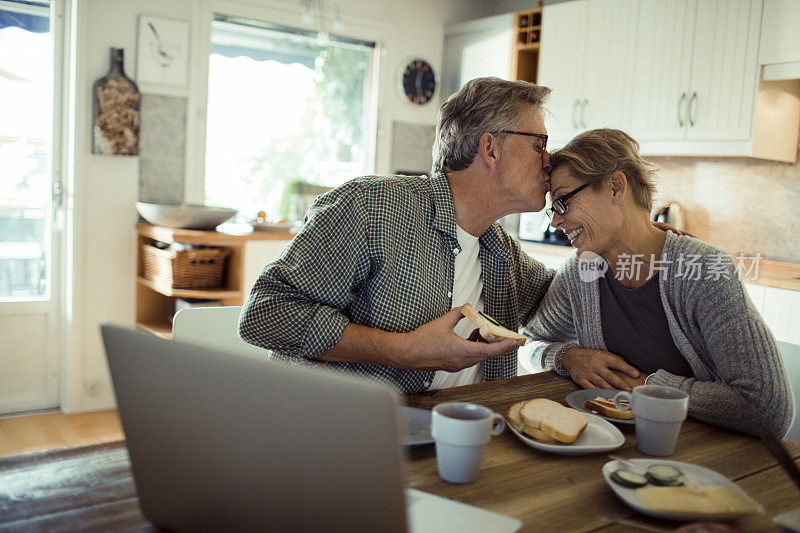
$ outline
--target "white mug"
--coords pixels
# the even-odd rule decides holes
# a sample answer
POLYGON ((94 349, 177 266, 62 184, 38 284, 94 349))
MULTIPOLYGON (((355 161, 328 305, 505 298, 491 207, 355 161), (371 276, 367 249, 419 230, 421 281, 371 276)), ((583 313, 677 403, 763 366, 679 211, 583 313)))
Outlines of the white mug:
POLYGON ((486 446, 492 435, 498 435, 505 429, 505 421, 502 416, 481 405, 463 402, 450 402, 437 405, 432 409, 431 433, 435 441, 439 476, 446 481, 454 483, 466 483, 474 481, 477 477, 486 446))
POLYGON ((673 453, 682 422, 687 417, 688 403, 688 394, 676 388, 654 385, 642 385, 634 388, 632 394, 622 390, 614 396, 614 403, 617 409, 624 410, 631 409, 634 413, 637 448, 643 453, 656 456, 666 456, 673 453), (629 405, 621 405, 619 399, 625 399, 629 400, 629 405))

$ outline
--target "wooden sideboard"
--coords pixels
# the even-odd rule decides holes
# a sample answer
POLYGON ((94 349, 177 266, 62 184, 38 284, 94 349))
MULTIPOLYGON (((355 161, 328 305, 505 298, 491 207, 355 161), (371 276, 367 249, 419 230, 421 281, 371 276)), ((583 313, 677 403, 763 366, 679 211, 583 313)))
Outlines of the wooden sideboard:
POLYGON ((170 320, 175 311, 175 299, 180 298, 219 299, 223 305, 242 305, 249 287, 245 267, 247 262, 245 257, 246 243, 254 241, 273 241, 280 247, 294 236, 287 232, 256 232, 246 230, 239 232, 233 231, 202 231, 171 228, 142 223, 137 226, 137 267, 136 310, 135 316, 136 326, 165 338, 171 338, 172 326, 170 320), (141 244, 148 244, 155 241, 170 243, 185 243, 230 248, 230 254, 225 267, 223 287, 208 289, 177 289, 159 284, 143 277, 143 262, 141 244))

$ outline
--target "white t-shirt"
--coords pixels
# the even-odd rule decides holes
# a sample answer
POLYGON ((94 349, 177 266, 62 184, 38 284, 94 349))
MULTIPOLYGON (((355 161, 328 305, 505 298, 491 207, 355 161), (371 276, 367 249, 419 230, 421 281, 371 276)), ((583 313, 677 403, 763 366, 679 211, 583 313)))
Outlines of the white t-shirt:
MULTIPOLYGON (((469 302, 476 310, 483 311, 484 305, 482 294, 483 285, 481 265, 479 259, 479 239, 464 231, 461 227, 457 226, 457 237, 461 250, 455 258, 454 275, 452 294, 452 309, 469 302)), ((483 364, 481 363, 457 372, 436 371, 428 391, 476 383, 483 382, 483 364)), ((454 327, 454 332, 462 338, 468 338, 475 327, 468 319, 464 318, 454 327)))

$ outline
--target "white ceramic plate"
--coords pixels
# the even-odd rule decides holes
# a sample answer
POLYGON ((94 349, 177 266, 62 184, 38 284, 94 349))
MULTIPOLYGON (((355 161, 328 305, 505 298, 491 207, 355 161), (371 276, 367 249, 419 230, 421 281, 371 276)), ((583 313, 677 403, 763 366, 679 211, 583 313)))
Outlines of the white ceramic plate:
POLYGON ((432 411, 424 409, 402 406, 397 414, 401 418, 402 430, 402 444, 408 446, 414 446, 434 443, 431 433, 431 423, 432 411))
POLYGON ((615 426, 593 414, 585 414, 590 421, 582 434, 572 444, 550 444, 542 443, 526 435, 519 432, 508 424, 510 430, 527 445, 536 449, 552 453, 567 455, 579 455, 608 452, 616 449, 624 444, 624 436, 615 426))
MULTIPOLYGON (((603 467, 602 472, 607 483, 618 497, 629 506, 639 512, 653 517, 674 520, 699 520, 703 519, 724 520, 734 519, 749 514, 744 512, 723 514, 685 513, 664 512, 651 509, 642 505, 639 499, 635 489, 623 487, 614 482, 610 478, 611 473, 618 469, 626 468, 615 460, 606 463, 603 467)), ((730 484, 738 491, 745 494, 738 486, 727 478, 712 470, 694 464, 658 459, 629 459, 630 462, 645 468, 653 464, 666 464, 678 468, 684 475, 702 486, 719 486, 730 484)))
POLYGON ((292 230, 294 227, 294 225, 289 223, 269 223, 267 222, 261 223, 254 221, 250 223, 252 224, 254 231, 267 232, 286 232, 292 230))
POLYGON ((598 396, 612 400, 615 395, 621 391, 614 389, 586 389, 573 392, 566 396, 565 401, 569 406, 585 413, 593 414, 613 423, 627 425, 635 425, 635 419, 618 419, 591 412, 585 406, 585 402, 594 400, 598 396))

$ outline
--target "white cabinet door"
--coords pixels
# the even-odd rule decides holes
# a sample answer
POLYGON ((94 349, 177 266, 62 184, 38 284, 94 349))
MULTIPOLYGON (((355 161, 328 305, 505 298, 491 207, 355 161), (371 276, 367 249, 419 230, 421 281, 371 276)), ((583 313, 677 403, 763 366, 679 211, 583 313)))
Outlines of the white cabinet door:
POLYGON ((757 0, 698 0, 697 5, 692 64, 691 93, 689 100, 689 125, 686 138, 701 140, 746 140, 750 138, 757 77, 757 59, 761 12, 761 2, 757 0))
POLYGON ((763 315, 764 310, 764 306, 766 287, 761 285, 753 284, 749 283, 745 283, 744 286, 751 300, 755 306, 759 313, 763 315))
POLYGON ((639 8, 633 77, 633 91, 631 101, 631 122, 630 133, 638 140, 674 140, 683 139, 685 135, 686 111, 689 99, 691 66, 696 0, 639 0, 639 8))
POLYGON ((580 110, 583 100, 583 85, 585 58, 585 43, 587 23, 587 0, 580 0, 550 5, 543 7, 539 66, 536 83, 553 89, 545 105, 547 112, 545 121, 551 141, 548 146, 552 148, 560 147, 582 129, 580 123, 580 110))
POLYGON ((777 340, 800 344, 800 292, 777 288, 767 287, 765 292, 764 309, 763 316, 766 323, 772 330, 777 340))
POLYGON ((629 98, 632 90, 634 49, 636 32, 638 0, 590 0, 589 5, 585 74, 583 82, 584 98, 580 108, 580 122, 583 129, 612 128, 628 130, 630 103, 629 98))

